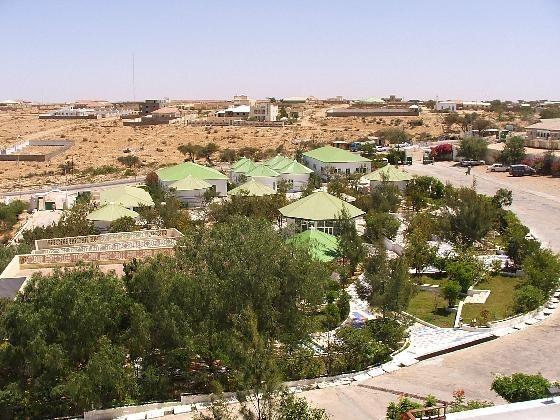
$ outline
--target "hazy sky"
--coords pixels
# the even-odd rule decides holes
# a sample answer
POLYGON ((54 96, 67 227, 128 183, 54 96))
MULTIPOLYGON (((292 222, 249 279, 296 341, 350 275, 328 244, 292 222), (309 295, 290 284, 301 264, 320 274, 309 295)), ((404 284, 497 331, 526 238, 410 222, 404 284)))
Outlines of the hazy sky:
POLYGON ((27 99, 41 101, 69 101, 77 99, 132 100, 132 56, 135 55, 136 99, 165 97, 176 98, 226 98, 243 93, 256 98, 313 95, 319 97, 342 95, 349 98, 395 94, 408 98, 517 99, 560 98, 560 1, 473 0, 461 1, 284 0, 238 1, 204 0, 195 1, 137 0, 50 1, 0 0, 0 99, 27 99))

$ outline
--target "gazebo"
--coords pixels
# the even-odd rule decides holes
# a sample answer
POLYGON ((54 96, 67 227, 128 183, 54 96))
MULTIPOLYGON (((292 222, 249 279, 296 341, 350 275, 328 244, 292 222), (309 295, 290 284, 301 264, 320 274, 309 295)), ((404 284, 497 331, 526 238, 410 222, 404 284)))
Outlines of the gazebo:
POLYGON ((228 194, 231 196, 241 196, 245 195, 248 196, 259 197, 276 194, 276 191, 273 189, 252 179, 245 183, 231 190, 228 194))
POLYGON ((190 175, 169 185, 169 188, 175 191, 175 197, 190 207, 201 206, 204 194, 208 189, 212 188, 212 184, 200 179, 196 178, 190 175))
POLYGON ((251 170, 245 174, 248 180, 252 179, 273 189, 276 190, 278 179, 279 181, 279 173, 267 166, 263 164, 258 164, 251 170))
POLYGON ((246 177, 246 173, 253 169, 257 166, 250 158, 242 158, 231 166, 230 174, 230 178, 232 182, 236 183, 241 182, 246 177))
POLYGON ((286 241, 297 247, 300 247, 307 250, 313 258, 319 261, 326 262, 332 261, 336 256, 338 249, 338 239, 334 236, 315 229, 309 229, 291 237, 286 241))
POLYGON ((302 232, 312 228, 332 235, 337 233, 337 226, 340 219, 344 214, 351 219, 355 219, 364 215, 364 211, 324 191, 319 191, 287 205, 279 210, 283 219, 286 219, 287 225, 293 227, 295 232, 302 232))
POLYGON ((363 176, 361 179, 361 183, 365 184, 369 184, 370 188, 374 189, 373 188, 383 182, 388 182, 396 185, 399 189, 403 190, 409 182, 413 177, 411 174, 392 165, 387 165, 383 167, 363 176))
POLYGON ((154 206, 153 199, 147 191, 141 188, 132 186, 119 186, 100 191, 99 196, 99 201, 101 205, 112 203, 121 205, 121 206, 131 210, 135 210, 143 206, 154 206))

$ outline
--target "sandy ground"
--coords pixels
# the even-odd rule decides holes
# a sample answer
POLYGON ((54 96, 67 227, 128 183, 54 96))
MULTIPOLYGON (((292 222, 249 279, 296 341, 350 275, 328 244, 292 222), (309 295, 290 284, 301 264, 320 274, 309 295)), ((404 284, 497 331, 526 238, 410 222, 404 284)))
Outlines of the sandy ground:
POLYGON ((300 121, 296 124, 281 128, 219 127, 208 128, 179 125, 164 125, 140 127, 125 127, 120 120, 113 119, 89 120, 38 120, 38 114, 27 111, 0 111, 0 147, 5 147, 26 139, 44 139, 63 138, 75 141, 75 146, 46 163, 16 162, 0 162, 0 191, 55 185, 94 182, 122 178, 126 168, 117 162, 117 158, 124 155, 124 150, 130 150, 140 158, 143 166, 137 172, 142 175, 161 166, 181 162, 185 158, 176 150, 179 145, 189 142, 202 145, 215 141, 221 148, 239 149, 245 147, 254 147, 264 151, 283 146, 287 153, 293 152, 301 141, 315 141, 319 143, 328 143, 334 140, 355 140, 373 134, 382 127, 402 127, 418 139, 428 135, 436 137, 444 132, 441 114, 425 112, 419 117, 373 117, 327 118, 325 113, 329 106, 317 106, 304 108, 300 121), (84 170, 97 167, 108 164, 119 169, 115 172, 107 175, 90 176, 84 170), (75 166, 74 175, 63 175, 60 165, 68 161, 73 161, 75 166), (420 120, 423 124, 415 127, 410 124, 420 120))

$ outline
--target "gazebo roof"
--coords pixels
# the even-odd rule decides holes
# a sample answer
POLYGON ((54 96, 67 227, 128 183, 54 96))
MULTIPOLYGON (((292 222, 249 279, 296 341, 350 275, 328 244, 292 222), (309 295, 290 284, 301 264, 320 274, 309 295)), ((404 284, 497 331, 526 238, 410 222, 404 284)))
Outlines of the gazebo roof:
POLYGON ((245 183, 231 190, 228 194, 233 196, 238 195, 242 195, 262 197, 263 196, 276 194, 275 190, 252 179, 245 183))
POLYGON ((276 171, 265 165, 261 164, 258 165, 256 165, 253 169, 246 173, 247 178, 248 177, 258 177, 275 178, 279 175, 276 171))
POLYGON ((324 191, 319 191, 290 204, 284 207, 279 210, 284 217, 317 221, 322 220, 335 220, 339 218, 345 210, 349 218, 355 218, 366 214, 362 210, 324 191))
POLYGON ((183 163, 157 170, 156 172, 161 181, 177 181, 191 175, 196 178, 203 180, 226 180, 229 178, 215 169, 191 162, 183 162, 183 163))
POLYGON ((234 167, 232 165, 232 171, 238 173, 246 173, 252 170, 257 166, 252 160, 248 159, 247 159, 234 167))
POLYGON ((186 176, 186 177, 171 184, 170 183, 170 188, 173 188, 178 191, 187 191, 207 189, 213 185, 205 181, 197 178, 191 175, 186 176))
POLYGON ((315 229, 309 229, 305 231, 295 235, 288 239, 288 243, 308 249, 314 259, 325 262, 332 261, 335 257, 338 247, 338 239, 334 236, 315 229))
POLYGON ((289 162, 284 166, 274 169, 281 174, 309 174, 313 172, 311 169, 294 160, 289 160, 289 162))

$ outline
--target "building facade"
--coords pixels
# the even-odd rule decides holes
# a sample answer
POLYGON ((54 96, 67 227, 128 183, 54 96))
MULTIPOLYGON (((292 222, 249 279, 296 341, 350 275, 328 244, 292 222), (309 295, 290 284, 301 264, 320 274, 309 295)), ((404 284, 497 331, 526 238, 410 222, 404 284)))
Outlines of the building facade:
POLYGON ((551 119, 543 119, 538 123, 525 127, 527 136, 526 139, 526 145, 531 147, 553 149, 560 149, 560 118, 553 118, 551 119))
POLYGON ((251 105, 250 109, 249 118, 259 121, 276 121, 277 119, 279 110, 277 105, 273 103, 269 102, 259 102, 251 105))

